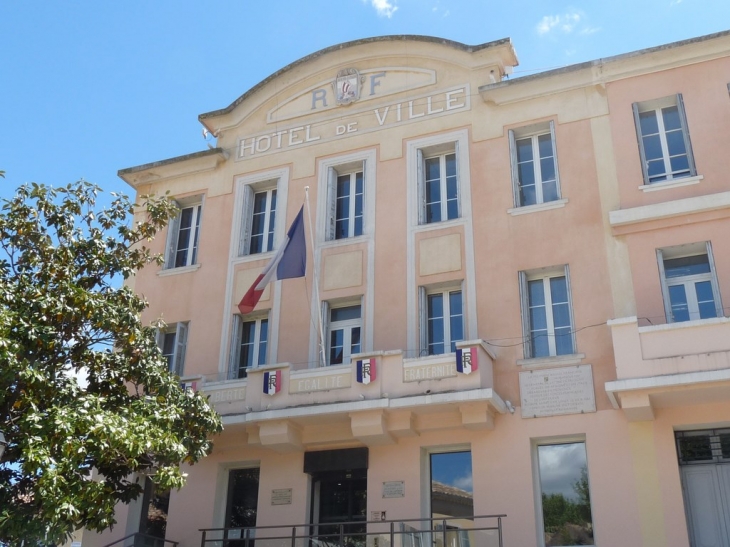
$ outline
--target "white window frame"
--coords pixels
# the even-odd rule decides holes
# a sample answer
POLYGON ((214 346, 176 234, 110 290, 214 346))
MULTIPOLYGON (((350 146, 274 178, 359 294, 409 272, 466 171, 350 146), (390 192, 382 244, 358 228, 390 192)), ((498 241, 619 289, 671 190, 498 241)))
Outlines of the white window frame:
POLYGON ((575 322, 573 312, 572 292, 569 269, 568 265, 519 272, 519 280, 523 337, 524 342, 523 349, 525 359, 542 359, 577 354, 575 331, 575 322), (555 336, 555 329, 552 308, 553 304, 550 283, 551 278, 565 277, 570 321, 570 329, 572 349, 572 354, 558 354, 555 336), (530 320, 530 309, 528 281, 544 280, 545 310, 548 346, 549 352, 547 356, 534 356, 531 345, 532 333, 532 326, 530 320))
POLYGON ((350 364, 352 355, 352 331, 355 327, 360 329, 360 351, 355 353, 362 353, 364 346, 364 331, 363 308, 361 299, 332 302, 323 302, 322 305, 323 330, 325 338, 324 344, 326 361, 323 366, 333 366, 330 362, 331 344, 331 334, 333 330, 343 329, 343 356, 342 363, 337 363, 334 366, 350 364), (351 307, 358 306, 360 309, 360 317, 356 319, 344 320, 335 322, 331 321, 331 312, 336 309, 351 307))
MULTIPOLYGON (((591 499, 591 517, 594 534, 594 541, 596 538, 595 527, 595 514, 593 501, 590 470, 587 441, 585 435, 570 435, 548 438, 535 438, 531 439, 531 448, 533 479, 535 512, 536 520, 536 530, 538 542, 538 546, 544 547, 544 521, 542 501, 542 488, 539 461, 538 447, 542 446, 551 446, 583 443, 586 456, 586 465, 588 480, 588 488, 591 499)), ((594 544, 598 545, 599 543, 595 540, 594 544)), ((579 547, 577 546, 567 546, 570 547, 579 547)))
POLYGON ((460 340, 453 340, 451 334, 451 323, 450 296, 452 292, 460 292, 462 311, 461 315, 462 319, 462 332, 465 337, 467 332, 466 325, 466 313, 464 291, 462 284, 456 285, 450 284, 445 286, 423 287, 419 287, 419 306, 420 328, 420 356, 440 354, 430 354, 429 349, 432 341, 428 338, 429 306, 429 296, 437 295, 441 295, 443 300, 443 308, 444 338, 443 343, 445 352, 439 355, 443 355, 454 353, 450 347, 455 343, 464 340, 463 336, 460 340))
POLYGON ((238 253, 239 256, 251 256, 262 255, 273 251, 277 242, 277 224, 276 211, 281 209, 281 196, 277 179, 273 179, 250 184, 243 184, 243 199, 241 221, 241 230, 238 253), (262 249, 254 253, 250 252, 253 225, 254 207, 256 196, 266 192, 267 203, 264 215, 264 227, 262 249), (272 211, 271 204, 274 192, 276 192, 276 204, 272 211), (273 236, 269 242, 268 231, 273 232, 273 236), (271 218, 273 214, 274 222, 272 227, 271 218))
POLYGON ((724 313, 714 261, 711 243, 708 241, 671 247, 656 250, 665 313, 666 323, 674 323, 669 286, 684 285, 690 321, 695 320, 701 320, 699 316, 699 309, 694 284, 698 282, 707 281, 711 283, 716 313, 716 317, 723 317, 724 313), (681 258, 706 255, 709 263, 710 272, 668 279, 666 275, 664 261, 668 259, 681 258))
POLYGON ((633 111, 640 156, 644 185, 648 185, 673 181, 696 176, 697 174, 682 94, 674 95, 655 100, 633 103, 632 107, 633 111), (662 114, 663 108, 677 107, 688 165, 688 171, 675 176, 672 171, 667 140, 667 135, 662 114), (655 180, 650 180, 647 161, 641 128, 640 115, 647 112, 654 112, 656 117, 664 167, 664 173, 663 178, 659 178, 655 175, 655 180))
POLYGON ((366 188, 367 184, 367 161, 364 159, 356 161, 327 167, 327 203, 328 207, 327 216, 326 241, 341 241, 360 237, 366 233, 366 205, 367 193, 366 188), (337 202, 339 198, 338 193, 338 179, 343 176, 350 176, 350 201, 347 219, 348 235, 337 239, 336 226, 337 202), (359 172, 362 178, 362 207, 360 214, 362 221, 362 234, 355 234, 356 202, 355 196, 356 178, 359 172))
POLYGON ((554 120, 548 122, 535 124, 508 131, 509 139, 514 208, 533 206, 560 200, 562 196, 558 164, 554 120), (519 178, 519 164, 517 152, 517 141, 527 138, 531 139, 535 180, 535 192, 536 200, 534 204, 523 204, 520 196, 521 182, 519 178), (545 200, 543 193, 543 180, 541 168, 541 160, 539 148, 539 137, 550 134, 557 197, 551 200, 545 200))
POLYGON ((462 218, 462 186, 460 168, 461 161, 459 147, 459 141, 452 141, 437 145, 417 148, 417 162, 418 210, 419 225, 432 225, 455 220, 462 218), (437 221, 427 221, 426 182, 426 161, 434 158, 439 158, 440 170, 439 169, 441 199, 440 203, 441 219, 437 221), (446 161, 446 156, 454 154, 457 195, 457 214, 455 218, 448 219, 448 211, 446 161))
MULTIPOLYGON (((232 329, 231 342, 227 380, 233 380, 242 379, 247 377, 247 373, 240 377, 240 364, 243 327, 244 323, 255 323, 255 329, 253 347, 253 366, 248 368, 257 368, 262 365, 259 362, 261 357, 260 353, 262 348, 261 331, 261 326, 263 321, 267 321, 267 332, 265 353, 268 353, 271 339, 271 325, 268 314, 263 314, 244 317, 238 314, 234 314, 232 322, 232 329)), ((267 355, 263 355, 265 365, 266 361, 267 355)))
POLYGON ((169 363, 168 370, 173 373, 183 377, 189 326, 189 322, 178 322, 157 330, 157 343, 161 352, 164 352, 165 340, 167 336, 174 335, 173 342, 174 351, 170 354, 163 353, 164 357, 169 358, 168 363, 169 363))
POLYGON ((180 211, 170 222, 168 226, 166 243, 165 264, 164 269, 186 268, 197 264, 197 258, 199 246, 200 233, 203 205, 203 199, 200 195, 174 200, 180 211), (187 253, 184 264, 176 265, 177 260, 178 246, 181 219, 184 210, 192 209, 191 226, 190 228, 191 232, 188 242, 187 253))

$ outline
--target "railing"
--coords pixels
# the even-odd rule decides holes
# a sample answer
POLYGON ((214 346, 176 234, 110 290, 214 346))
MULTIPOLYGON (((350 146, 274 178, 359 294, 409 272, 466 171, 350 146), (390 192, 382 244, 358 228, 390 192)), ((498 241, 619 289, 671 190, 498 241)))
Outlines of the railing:
POLYGON ((141 533, 134 533, 106 545, 103 547, 169 547, 177 547, 180 542, 165 539, 141 533))
POLYGON ((453 518, 429 518, 398 520, 360 521, 293 525, 287 526, 264 526, 241 528, 222 528, 202 529, 201 547, 481 547, 503 547, 502 519, 507 516, 503 514, 453 518), (328 530, 324 534, 321 529, 328 530))

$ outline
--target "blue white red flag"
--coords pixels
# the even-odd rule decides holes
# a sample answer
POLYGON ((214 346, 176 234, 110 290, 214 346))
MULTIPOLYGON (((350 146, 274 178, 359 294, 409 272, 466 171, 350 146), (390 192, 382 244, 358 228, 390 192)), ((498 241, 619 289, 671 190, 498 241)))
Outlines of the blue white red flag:
POLYGON ((277 393, 281 390, 281 370, 274 370, 276 371, 266 372, 265 371, 264 376, 263 393, 270 395, 273 395, 277 393))
POLYGON ((364 384, 368 384, 376 379, 376 363, 375 359, 364 359, 357 361, 357 382, 364 384))
POLYGON ((471 348, 457 349, 456 352, 456 368, 459 373, 468 374, 478 369, 477 350, 476 346, 471 348))
POLYGON ((238 306, 240 314, 247 314, 253 311, 269 282, 277 280, 301 277, 305 276, 306 270, 306 247, 302 206, 291 226, 284 241, 275 255, 245 294, 238 306))

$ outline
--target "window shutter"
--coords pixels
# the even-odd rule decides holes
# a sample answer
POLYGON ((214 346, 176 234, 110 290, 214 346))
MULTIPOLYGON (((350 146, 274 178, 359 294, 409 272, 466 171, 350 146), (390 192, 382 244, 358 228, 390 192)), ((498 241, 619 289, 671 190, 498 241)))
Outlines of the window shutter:
POLYGON ((657 249, 656 252, 661 286, 661 290, 663 299, 666 322, 669 323, 673 322, 671 309, 671 305, 664 266, 663 260, 663 253, 661 249, 657 249))
POLYGON ((721 296, 714 264, 714 260, 711 243, 709 240, 706 244, 706 249, 708 260, 710 267, 711 279, 711 283, 713 291, 713 295, 715 302, 717 317, 724 317, 725 315, 721 300, 721 296))
POLYGON ((180 376, 183 376, 188 330, 188 324, 182 322, 177 324, 176 333, 176 344, 173 358, 172 371, 180 376))
POLYGON ((692 150, 690 135, 687 123, 682 94, 680 92, 676 97, 679 115, 687 156, 690 172, 690 176, 695 176, 697 173, 692 150))
POLYGON ((577 353, 576 336, 576 332, 574 317, 573 313, 572 292, 569 268, 569 265, 566 264, 564 268, 564 274, 566 281, 566 291, 568 300, 568 304, 570 321, 571 337, 572 341, 573 353, 577 353))
POLYGON ((425 188, 424 165, 423 151, 419 149, 417 152, 417 182, 418 204, 418 220, 419 224, 424 224, 426 221, 426 195, 425 188))
POLYGON ((550 120, 549 125, 550 130, 551 140, 553 155, 556 184, 558 199, 562 198, 562 193, 560 183, 560 179, 558 166, 557 147, 556 143, 555 126, 554 120, 550 120))
POLYGON ((521 205, 519 186, 518 168, 515 135, 513 130, 508 130, 509 143, 509 147, 511 167, 511 172, 514 207, 520 207, 521 205))
MULTIPOLYGON (((170 221, 168 227, 166 245, 166 252, 165 269, 174 268, 175 266, 175 257, 177 249, 177 243, 180 221, 180 212, 170 221)), ((175 202, 177 207, 181 208, 179 203, 175 202)))
POLYGON ((519 287, 522 316, 523 348, 523 358, 531 358, 530 331, 529 304, 527 281, 527 276, 525 272, 521 271, 519 273, 519 287))
POLYGON ((649 179, 647 167, 647 162, 644 149, 640 123, 639 110, 638 103, 633 103, 632 106, 638 143, 644 185, 649 185, 649 179))
POLYGON ((243 199, 241 217, 241 231, 239 249, 239 256, 244 256, 248 254, 252 223, 253 191, 250 185, 243 185, 243 199))
POLYGON ((419 310, 418 308, 419 326, 419 340, 418 357, 424 355, 428 355, 428 338, 427 334, 428 322, 427 295, 425 287, 418 287, 418 302, 419 310))
POLYGON ((329 347, 329 317, 330 307, 328 302, 321 302, 321 318, 322 332, 321 336, 324 338, 321 342, 319 348, 317 362, 321 363, 320 366, 327 366, 329 359, 328 355, 329 347), (320 361, 324 358, 324 362, 320 361))
POLYGON ((327 190, 328 200, 328 209, 326 232, 325 236, 326 240, 335 240, 336 211, 337 197, 337 181, 338 173, 332 166, 328 170, 327 182, 328 186, 327 190))
POLYGON ((241 320, 241 316, 236 314, 233 317, 231 329, 229 363, 227 379, 236 379, 238 375, 238 369, 240 353, 241 320))
MULTIPOLYGON (((462 218, 461 197, 461 176, 460 169, 461 159, 459 151, 459 143, 457 140, 454 144, 455 161, 455 165, 457 185, 457 218, 462 218)), ((444 203, 446 200, 446 194, 443 197, 444 203)), ((444 166, 444 178, 446 175, 446 171, 444 166)), ((448 218, 447 215, 443 218, 448 218)))
POLYGON ((366 212, 367 208, 367 180, 366 161, 363 159, 362 166, 363 194, 362 212, 363 218, 363 224, 362 229, 363 235, 367 233, 367 224, 366 222, 367 216, 366 212))

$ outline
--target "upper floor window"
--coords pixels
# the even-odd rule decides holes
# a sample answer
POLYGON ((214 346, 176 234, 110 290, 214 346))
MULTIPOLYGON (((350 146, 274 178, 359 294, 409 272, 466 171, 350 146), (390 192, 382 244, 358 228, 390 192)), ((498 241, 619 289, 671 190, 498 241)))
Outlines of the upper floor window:
POLYGON ((458 163, 458 146, 456 142, 418 150, 420 213, 420 224, 434 223, 459 218, 460 214, 458 163))
POLYGON ((568 268, 565 266, 551 271, 520 272, 520 282, 522 297, 522 312, 525 358, 535 358, 562 355, 569 355, 575 353, 574 334, 568 268))
POLYGON ((343 239, 363 235, 364 183, 364 161, 358 161, 351 164, 329 168, 328 177, 328 199, 329 207, 328 218, 329 222, 327 240, 343 239))
POLYGON ((665 181, 670 181, 682 177, 695 176, 696 172, 682 97, 681 93, 661 99, 633 104, 633 108, 645 185, 665 181))
POLYGON ((274 241, 277 201, 277 181, 269 181, 253 185, 244 185, 242 229, 241 242, 239 252, 240 256, 257 254, 273 251, 274 241))
POLYGON ((661 274, 666 317, 668 322, 680 322, 722 316, 722 307, 712 257, 712 250, 709 242, 656 250, 661 274))
POLYGON ((512 169, 512 177, 515 207, 527 206, 550 202, 560 199, 560 190, 555 142, 554 121, 543 124, 539 124, 509 131, 510 152, 512 169))
POLYGON ((168 364, 168 370, 173 373, 182 376, 184 371, 184 365, 187 341, 188 329, 188 322, 181 322, 179 323, 170 325, 158 331, 158 344, 164 357, 168 364))
POLYGON ((464 339, 464 319, 462 293, 461 289, 429 291, 422 287, 423 308, 422 327, 425 338, 422 342, 422 346, 426 349, 428 355, 437 355, 456 351, 455 343, 464 339))
POLYGON ((268 340, 268 316, 244 320, 242 316, 235 314, 232 329, 233 331, 228 379, 235 379, 246 378, 248 369, 257 367, 266 364, 268 340))
POLYGON ((180 210, 177 216, 171 220, 168 231, 167 244, 167 250, 165 264, 166 269, 191 266, 197 263, 197 256, 202 206, 200 198, 196 198, 177 201, 180 210))
POLYGON ((361 332, 362 326, 361 307, 360 304, 329 308, 327 327, 327 365, 349 364, 352 355, 361 352, 361 332))

